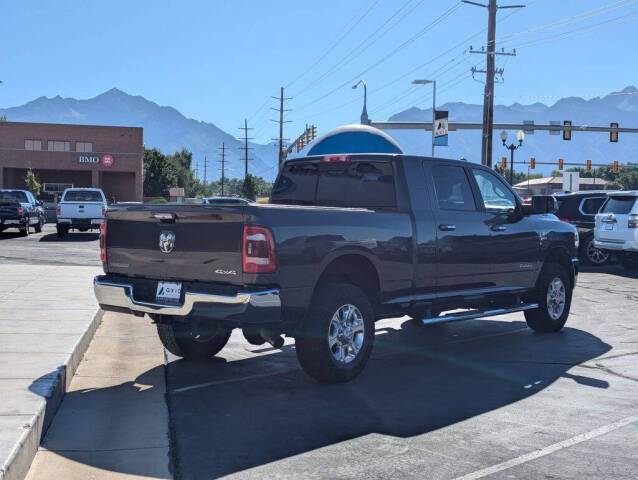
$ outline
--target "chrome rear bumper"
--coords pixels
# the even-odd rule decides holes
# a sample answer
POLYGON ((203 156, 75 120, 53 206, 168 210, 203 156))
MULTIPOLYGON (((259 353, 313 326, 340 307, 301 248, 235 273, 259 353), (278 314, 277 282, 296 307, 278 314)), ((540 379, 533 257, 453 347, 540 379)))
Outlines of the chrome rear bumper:
POLYGON ((181 316, 193 315, 243 324, 275 323, 280 321, 281 313, 281 303, 279 290, 273 289, 245 292, 238 292, 233 295, 225 295, 185 291, 183 302, 175 305, 142 301, 136 300, 132 284, 109 281, 108 276, 103 275, 94 277, 94 291, 101 308, 105 310, 127 310, 151 314, 181 316))

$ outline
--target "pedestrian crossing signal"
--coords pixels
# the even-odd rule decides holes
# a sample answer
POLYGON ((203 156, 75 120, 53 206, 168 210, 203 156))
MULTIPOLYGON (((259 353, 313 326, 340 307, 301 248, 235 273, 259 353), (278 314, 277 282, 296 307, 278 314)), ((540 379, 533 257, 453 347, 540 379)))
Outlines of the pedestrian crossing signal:
POLYGON ((564 159, 560 158, 558 160, 558 170, 560 170, 562 171, 564 167, 564 159))
MULTIPOLYGON (((563 128, 563 140, 571 140, 571 128, 567 129, 563 128)), ((572 122, 568 120, 564 120, 563 125, 565 127, 570 127, 572 126, 572 122)))
POLYGON ((615 143, 619 142, 618 141, 618 132, 617 130, 619 125, 617 122, 613 122, 609 124, 611 129, 610 134, 610 142, 615 143), (615 131, 612 129, 616 129, 615 131))
POLYGON ((531 157, 530 160, 530 169, 534 170, 536 165, 536 161, 535 157, 531 157))
POLYGON ((586 159, 586 172, 591 172, 592 162, 589 158, 587 161, 586 159))

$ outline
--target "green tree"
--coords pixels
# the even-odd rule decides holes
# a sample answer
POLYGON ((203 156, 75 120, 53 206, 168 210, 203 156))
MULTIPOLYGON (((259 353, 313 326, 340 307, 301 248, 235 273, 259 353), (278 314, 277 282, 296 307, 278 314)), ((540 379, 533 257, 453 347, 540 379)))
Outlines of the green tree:
POLYGON ((6 122, 7 120, 7 116, 3 114, 4 115, 0 115, 0 122, 6 122))
POLYGON ((26 174, 25 181, 26 186, 29 191, 36 197, 40 196, 41 190, 41 185, 38 181, 33 171, 29 169, 26 174))
POLYGON ((169 195, 169 189, 178 185, 178 170, 173 162, 169 162, 164 154, 155 149, 145 149, 143 162, 144 166, 144 195, 150 197, 165 197, 169 195))
POLYGON ((248 174, 243 182, 242 187, 242 195, 243 197, 251 200, 255 200, 257 192, 257 186, 254 177, 250 174, 248 174))

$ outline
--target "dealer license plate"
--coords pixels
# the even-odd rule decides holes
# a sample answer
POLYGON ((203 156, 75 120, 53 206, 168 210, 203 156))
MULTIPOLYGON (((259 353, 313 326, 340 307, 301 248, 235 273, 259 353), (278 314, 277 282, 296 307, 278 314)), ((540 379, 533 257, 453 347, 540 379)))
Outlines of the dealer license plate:
POLYGON ((181 295, 182 284, 177 282, 165 282, 159 281, 157 287, 156 296, 156 300, 159 301, 171 303, 177 303, 180 301, 181 295))

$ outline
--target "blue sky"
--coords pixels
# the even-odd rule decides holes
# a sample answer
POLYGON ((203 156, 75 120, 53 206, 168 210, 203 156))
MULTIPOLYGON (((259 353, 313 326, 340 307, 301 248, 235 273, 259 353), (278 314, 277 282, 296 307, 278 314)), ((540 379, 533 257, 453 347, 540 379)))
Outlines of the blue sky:
MULTIPOLYGON (((0 60, 0 106, 16 106, 43 95, 88 98, 114 87, 178 109, 186 116, 212 122, 234 135, 246 116, 255 128, 256 140, 264 142, 277 135, 270 95, 278 95, 280 86, 286 86, 291 123, 286 126, 286 136, 295 137, 305 123, 317 123, 320 133, 338 125, 359 120, 362 90, 351 90, 352 79, 365 78, 369 88, 368 109, 372 118, 381 119, 410 106, 428 107, 431 103, 430 87, 410 87, 411 79, 435 77, 439 82, 438 102, 455 101, 482 103, 483 85, 470 77, 469 68, 483 64, 485 56, 462 53, 471 45, 478 47, 486 42, 487 10, 451 0, 360 0, 338 1, 247 0, 223 1, 183 0, 129 1, 1 1, 2 54, 0 60)), ((638 10, 637 0, 512 0, 527 5, 525 9, 498 11, 497 47, 517 48, 518 56, 499 58, 498 65, 505 67, 505 83, 497 85, 496 103, 551 103, 565 95, 594 96, 638 83, 638 64, 633 57, 638 10)))

